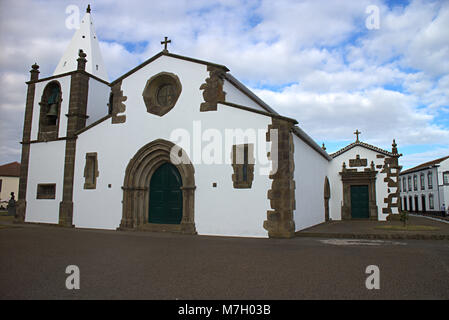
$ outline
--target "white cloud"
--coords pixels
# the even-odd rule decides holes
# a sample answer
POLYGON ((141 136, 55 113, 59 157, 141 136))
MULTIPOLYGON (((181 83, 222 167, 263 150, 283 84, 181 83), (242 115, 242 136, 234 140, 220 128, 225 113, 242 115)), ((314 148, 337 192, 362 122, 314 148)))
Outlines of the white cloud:
MULTIPOLYGON (((267 0, 231 1, 185 0, 149 2, 136 0, 114 2, 99 0, 92 4, 92 14, 106 66, 111 80, 115 79, 161 50, 160 40, 167 35, 173 41, 169 48, 172 52, 227 65, 235 76, 250 86, 280 113, 297 118, 301 126, 317 140, 333 141, 349 139, 356 127, 363 131, 362 138, 388 146, 394 136, 401 145, 428 144, 448 145, 449 127, 449 2, 412 0, 409 5, 391 7, 379 0, 346 1, 332 2, 327 1, 267 0), (370 31, 365 28, 366 10, 367 5, 377 5, 380 9, 380 29, 370 31), (140 50, 135 51, 128 48, 137 44, 140 50)), ((18 150, 17 142, 21 137, 26 86, 31 64, 38 61, 42 78, 52 74, 74 31, 65 27, 66 9, 73 1, 48 0, 44 2, 24 0, 12 2, 0 1, 0 43, 2 50, 0 61, 0 92, 3 98, 0 104, 0 110, 3 114, 1 126, 3 158, 16 160, 17 154, 9 150, 18 150)), ((82 1, 79 6, 82 15, 88 2, 82 1)))

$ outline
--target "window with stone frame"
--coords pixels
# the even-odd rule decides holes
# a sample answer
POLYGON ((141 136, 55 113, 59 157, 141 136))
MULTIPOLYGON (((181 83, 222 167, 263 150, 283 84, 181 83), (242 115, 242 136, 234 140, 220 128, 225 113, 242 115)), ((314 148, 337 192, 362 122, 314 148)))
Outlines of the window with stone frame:
POLYGON ((254 177, 254 166, 255 162, 254 153, 254 144, 241 144, 237 145, 233 145, 232 152, 232 165, 234 172, 232 176, 233 184, 234 188, 251 188, 254 177))
POLYGON ((59 124, 61 104, 62 100, 62 96, 61 87, 58 81, 52 81, 46 85, 39 103, 40 107, 38 137, 39 140, 44 140, 44 141, 57 139, 58 137, 59 124))
POLYGON ((433 184, 432 177, 432 175, 433 177, 432 172, 428 172, 428 188, 431 189, 433 188, 433 184))
POLYGON ((38 184, 37 187, 37 192, 36 199, 55 199, 56 189, 56 184, 38 184))
POLYGON ((97 153, 86 153, 86 160, 84 170, 84 176, 85 180, 84 185, 84 189, 96 189, 96 185, 97 177, 99 176, 98 165, 97 153))
POLYGON ((411 177, 412 176, 408 176, 408 180, 407 178, 408 182, 408 191, 411 191, 412 190, 411 177))
POLYGON ((111 91, 109 98, 109 103, 107 104, 108 106, 108 115, 112 115, 113 111, 113 107, 114 97, 113 93, 111 91))
POLYGON ((445 185, 449 185, 449 171, 445 171, 444 173, 443 171, 443 184, 445 185))
POLYGON ((433 194, 429 194, 429 207, 430 209, 434 209, 434 199, 433 194))
POLYGON ((421 172, 420 177, 421 190, 425 190, 425 177, 423 173, 422 174, 421 172))
POLYGON ((404 177, 402 180, 403 184, 402 182, 403 188, 402 192, 403 191, 406 192, 407 190, 406 182, 406 178, 404 177))
POLYGON ((413 178, 413 187, 414 191, 417 191, 418 187, 417 186, 417 175, 414 175, 413 178))

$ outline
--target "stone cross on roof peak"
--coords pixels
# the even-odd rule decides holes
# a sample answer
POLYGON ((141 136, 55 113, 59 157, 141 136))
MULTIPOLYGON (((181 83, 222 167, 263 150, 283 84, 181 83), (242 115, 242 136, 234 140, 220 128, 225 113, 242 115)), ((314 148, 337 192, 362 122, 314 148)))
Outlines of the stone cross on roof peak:
POLYGON ((172 40, 168 40, 168 37, 164 37, 165 39, 164 41, 160 41, 162 42, 160 43, 164 45, 164 49, 163 52, 168 52, 167 48, 167 44, 172 42, 170 41, 172 40))
POLYGON ((359 135, 363 132, 360 132, 357 128, 356 131, 354 133, 356 136, 356 142, 360 142, 359 139, 359 135))

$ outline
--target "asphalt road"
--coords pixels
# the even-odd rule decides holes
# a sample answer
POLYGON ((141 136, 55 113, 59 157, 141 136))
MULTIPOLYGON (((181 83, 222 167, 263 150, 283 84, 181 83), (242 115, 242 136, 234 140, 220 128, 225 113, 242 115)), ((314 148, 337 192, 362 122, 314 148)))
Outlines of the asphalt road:
POLYGON ((138 232, 125 232, 69 229, 39 226, 25 226, 16 228, 0 228, 0 299, 341 299, 449 299, 449 241, 406 241, 341 240, 308 238, 298 238, 287 240, 214 237, 138 232), (65 272, 68 265, 77 265, 80 271, 80 290, 69 290, 64 286, 68 276, 65 272), (368 290, 364 283, 368 276, 365 272, 367 265, 377 265, 380 271, 380 289, 368 290))

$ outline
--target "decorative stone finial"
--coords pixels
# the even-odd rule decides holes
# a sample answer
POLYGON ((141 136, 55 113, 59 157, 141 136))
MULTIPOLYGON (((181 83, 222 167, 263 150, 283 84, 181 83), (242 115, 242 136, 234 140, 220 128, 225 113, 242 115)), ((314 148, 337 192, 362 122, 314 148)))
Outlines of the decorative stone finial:
POLYGON ((30 78, 31 81, 36 80, 37 80, 40 72, 39 69, 39 64, 38 66, 36 62, 32 65, 30 72, 31 73, 30 78))
POLYGON ((325 152, 326 150, 326 148, 324 143, 322 143, 322 148, 325 152))
POLYGON ((343 162, 342 169, 343 173, 344 172, 346 171, 346 164, 347 163, 343 162))
POLYGON ((79 49, 79 56, 80 58, 84 58, 88 55, 81 49, 79 49))
POLYGON ((87 61, 86 56, 87 56, 86 53, 85 54, 81 48, 79 51, 79 58, 77 59, 78 63, 77 70, 85 70, 85 66, 87 61))
POLYGON ((91 11, 90 4, 88 4, 86 11, 87 13, 91 13, 91 11))
POLYGON ((374 161, 371 161, 370 167, 371 169, 371 171, 375 171, 375 166, 374 161))
POLYGON ((393 139, 392 149, 392 153, 397 154, 398 152, 397 145, 395 141, 395 139, 393 139))

